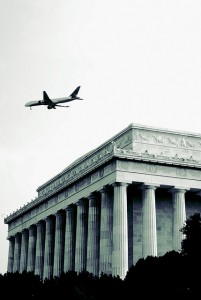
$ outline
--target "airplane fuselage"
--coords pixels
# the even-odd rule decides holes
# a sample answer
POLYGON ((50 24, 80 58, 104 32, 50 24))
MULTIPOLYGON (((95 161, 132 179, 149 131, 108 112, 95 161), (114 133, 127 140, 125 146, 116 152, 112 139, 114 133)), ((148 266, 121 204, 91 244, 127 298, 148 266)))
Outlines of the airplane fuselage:
MULTIPOLYGON (((55 104, 64 103, 72 101, 77 99, 80 100, 80 98, 62 97, 64 98, 59 98, 51 99, 52 103, 55 104)), ((25 104, 26 108, 27 107, 42 105, 47 105, 46 101, 42 100, 37 100, 35 101, 30 101, 25 104)))
MULTIPOLYGON (((68 102, 75 100, 84 100, 77 96, 77 95, 79 91, 80 87, 79 85, 70 96, 66 97, 51 99, 49 97, 45 91, 43 91, 43 98, 42 100, 30 101, 25 104, 26 107, 38 106, 42 105, 46 105, 48 109, 54 109, 58 106, 62 107, 62 106, 58 104, 68 102)), ((63 106, 64 107, 69 107, 67 106, 63 106)))
POLYGON ((61 98, 51 99, 52 102, 56 104, 61 103, 69 102, 78 99, 76 98, 65 97, 61 98))

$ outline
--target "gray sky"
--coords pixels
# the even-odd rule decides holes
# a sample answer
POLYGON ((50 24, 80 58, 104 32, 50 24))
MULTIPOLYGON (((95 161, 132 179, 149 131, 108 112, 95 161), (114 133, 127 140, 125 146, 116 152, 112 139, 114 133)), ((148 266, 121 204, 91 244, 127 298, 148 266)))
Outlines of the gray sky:
POLYGON ((1 205, 0 212, 0 240, 1 250, 0 273, 7 272, 7 258, 8 254, 7 227, 4 223, 5 217, 37 196, 36 188, 61 171, 80 156, 98 146, 130 124, 135 123, 197 133, 201 133, 200 109, 201 97, 201 1, 171 0, 56 0, 0 0, 0 95, 1 99, 0 118, 0 176, 1 205), (28 101, 42 99, 43 89, 53 98, 68 96, 78 85, 82 85, 78 95, 85 100, 71 102, 69 108, 59 108, 50 111, 45 107, 35 107, 31 110, 23 105, 28 101))

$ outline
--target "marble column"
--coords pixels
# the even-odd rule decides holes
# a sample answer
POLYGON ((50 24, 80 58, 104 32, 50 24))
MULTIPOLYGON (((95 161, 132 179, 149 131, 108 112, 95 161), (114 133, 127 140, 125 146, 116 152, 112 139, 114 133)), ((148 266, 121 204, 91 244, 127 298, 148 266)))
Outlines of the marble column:
POLYGON ((77 218, 76 235, 76 239, 75 260, 75 271, 78 272, 86 271, 87 248, 87 244, 88 224, 88 203, 87 199, 81 199, 76 203, 77 207, 77 218))
POLYGON ((59 277, 63 271, 64 255, 64 242, 65 224, 65 220, 64 211, 60 210, 54 215, 56 216, 55 235, 54 255, 54 259, 53 276, 54 278, 55 276, 59 277))
POLYGON ((112 275, 115 276, 119 275, 121 279, 124 279, 126 274, 128 270, 128 231, 127 208, 127 189, 128 183, 123 183, 118 182, 113 184, 114 189, 114 193, 113 216, 113 240, 112 263, 112 275))
POLYGON ((27 267, 27 272, 34 272, 35 268, 35 263, 36 245, 36 227, 35 225, 31 225, 29 228, 29 235, 28 250, 27 267))
POLYGON ((170 190, 172 192, 173 200, 173 250, 178 251, 182 250, 181 249, 181 242, 184 237, 184 236, 180 230, 183 227, 186 220, 186 216, 185 199, 185 194, 188 189, 184 189, 178 188, 174 188, 170 190))
POLYGON ((36 249, 35 267, 35 275, 39 275, 42 280, 43 276, 43 272, 44 256, 45 236, 45 230, 44 221, 40 221, 36 224, 37 228, 37 232, 36 249))
POLYGON ((113 217, 113 199, 111 191, 109 188, 104 187, 104 188, 100 190, 101 196, 101 210, 100 231, 100 250, 99 271, 99 275, 102 273, 107 275, 112 274, 112 239, 113 217))
POLYGON ((11 273, 13 272, 14 256, 15 239, 15 238, 13 236, 8 238, 9 244, 8 260, 7 267, 7 272, 11 273))
POLYGON ((45 220, 46 227, 45 234, 45 243, 44 260, 43 279, 51 279, 53 275, 53 267, 54 249, 54 221, 52 216, 48 216, 45 220))
POLYGON ((75 266, 75 243, 76 223, 76 206, 74 205, 70 205, 65 209, 66 213, 66 218, 65 237, 64 257, 64 272, 66 272, 74 270, 75 266))
POLYGON ((20 273, 22 273, 22 272, 27 270, 27 263, 28 251, 28 247, 29 231, 27 229, 23 229, 25 230, 22 230, 22 235, 21 250, 20 267, 20 273))
POLYGON ((155 189, 159 186, 155 185, 149 184, 144 184, 141 186, 142 192, 142 227, 143 225, 142 232, 142 254, 145 259, 148 256, 157 256, 157 236, 156 221, 156 217, 155 196, 155 189))
POLYGON ((15 236, 15 242, 14 253, 14 257, 13 272, 19 272, 20 270, 20 260, 21 244, 21 233, 17 233, 15 236))
POLYGON ((91 193, 88 198, 89 202, 88 221, 88 227, 87 248, 87 271, 95 276, 99 276, 99 262, 100 242, 100 199, 99 199, 97 194, 91 193))

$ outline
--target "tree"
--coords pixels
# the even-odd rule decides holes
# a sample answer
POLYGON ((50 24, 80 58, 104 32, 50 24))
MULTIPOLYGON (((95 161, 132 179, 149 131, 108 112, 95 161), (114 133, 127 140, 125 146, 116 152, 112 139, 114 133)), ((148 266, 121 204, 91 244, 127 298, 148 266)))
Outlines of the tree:
POLYGON ((201 256, 201 218, 200 213, 196 213, 192 215, 186 220, 184 227, 179 230, 184 234, 185 238, 182 240, 181 245, 181 254, 185 260, 186 271, 185 274, 186 281, 188 282, 189 296, 193 299, 199 295, 200 295, 201 290, 200 289, 200 280, 201 256))
POLYGON ((181 254, 190 258, 194 260, 199 261, 201 262, 201 218, 200 213, 196 213, 192 215, 186 220, 184 227, 179 230, 184 234, 185 238, 182 240, 181 245, 181 254))

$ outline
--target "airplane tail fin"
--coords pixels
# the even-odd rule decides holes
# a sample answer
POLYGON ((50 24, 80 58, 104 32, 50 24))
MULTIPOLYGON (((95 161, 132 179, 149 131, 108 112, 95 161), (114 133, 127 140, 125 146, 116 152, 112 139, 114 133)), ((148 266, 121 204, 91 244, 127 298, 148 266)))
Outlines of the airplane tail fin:
POLYGON ((49 97, 45 91, 43 91, 43 100, 49 100, 49 97))
POLYGON ((80 86, 78 86, 73 92, 70 96, 70 97, 74 97, 73 98, 77 96, 78 92, 79 92, 80 86))

